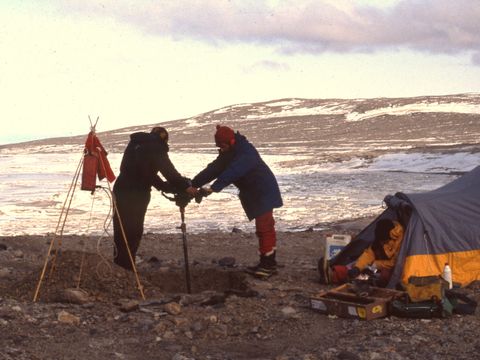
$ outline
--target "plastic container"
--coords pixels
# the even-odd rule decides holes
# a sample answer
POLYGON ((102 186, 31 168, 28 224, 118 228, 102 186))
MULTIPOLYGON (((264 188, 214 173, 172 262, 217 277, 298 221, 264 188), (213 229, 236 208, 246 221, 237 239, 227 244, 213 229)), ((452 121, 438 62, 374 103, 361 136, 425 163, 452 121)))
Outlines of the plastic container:
POLYGON ((443 279, 448 282, 449 286, 449 289, 452 289, 453 285, 452 278, 452 271, 448 263, 445 263, 445 264, 442 275, 443 279))
POLYGON ((326 238, 325 251, 325 259, 329 260, 335 256, 351 241, 351 237, 350 235, 338 234, 334 234, 331 236, 326 238))

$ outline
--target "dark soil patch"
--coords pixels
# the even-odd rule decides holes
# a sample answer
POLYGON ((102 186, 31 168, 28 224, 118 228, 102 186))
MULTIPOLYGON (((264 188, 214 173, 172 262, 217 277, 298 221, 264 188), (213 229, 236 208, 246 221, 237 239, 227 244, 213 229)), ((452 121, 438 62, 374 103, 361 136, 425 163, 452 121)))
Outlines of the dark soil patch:
MULTIPOLYGON (((134 273, 123 269, 101 255, 68 250, 60 253, 48 262, 44 277, 41 282, 38 299, 44 302, 62 302, 62 291, 67 289, 78 288, 87 293, 93 301, 102 302, 113 302, 119 299, 140 299, 141 295, 137 285, 137 281, 134 273)), ((230 270, 218 268, 207 268, 203 266, 194 266, 190 268, 191 276, 191 293, 199 293, 205 291, 242 293, 248 290, 245 280, 245 274, 237 270, 230 270)), ((147 267, 138 272, 140 283, 147 298, 159 297, 165 294, 176 294, 187 293, 186 278, 184 268, 178 267, 163 267, 159 268, 147 267)), ((32 300, 36 291, 42 271, 42 266, 29 273, 19 282, 2 290, 3 296, 20 300, 32 300)))

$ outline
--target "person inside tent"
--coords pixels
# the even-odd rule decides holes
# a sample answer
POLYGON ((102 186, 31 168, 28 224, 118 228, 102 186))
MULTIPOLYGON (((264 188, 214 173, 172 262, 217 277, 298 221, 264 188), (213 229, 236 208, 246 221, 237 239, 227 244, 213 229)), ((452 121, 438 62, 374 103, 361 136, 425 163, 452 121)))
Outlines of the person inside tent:
POLYGON ((404 234, 403 226, 399 222, 388 219, 382 219, 377 222, 375 229, 375 239, 371 246, 366 249, 348 271, 348 278, 353 279, 357 278, 362 274, 366 273, 371 275, 374 271, 378 286, 386 286, 389 280, 396 262, 404 234))

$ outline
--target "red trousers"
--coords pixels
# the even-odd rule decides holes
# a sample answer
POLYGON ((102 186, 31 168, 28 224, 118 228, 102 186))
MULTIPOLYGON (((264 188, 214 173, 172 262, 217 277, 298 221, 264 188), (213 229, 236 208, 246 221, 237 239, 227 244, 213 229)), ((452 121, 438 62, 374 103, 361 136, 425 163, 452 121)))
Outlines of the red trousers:
POLYGON ((273 210, 259 216, 255 218, 256 232, 259 242, 259 251, 261 255, 271 255, 275 251, 276 247, 276 241, 275 222, 273 216, 273 210))

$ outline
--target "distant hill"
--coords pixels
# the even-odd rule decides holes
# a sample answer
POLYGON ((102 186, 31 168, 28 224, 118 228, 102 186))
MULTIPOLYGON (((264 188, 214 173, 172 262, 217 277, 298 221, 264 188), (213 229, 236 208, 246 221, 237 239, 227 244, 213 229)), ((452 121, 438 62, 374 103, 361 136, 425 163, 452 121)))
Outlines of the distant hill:
MULTIPOLYGON (((132 132, 147 131, 154 125, 164 126, 169 130, 172 151, 214 152, 213 136, 216 124, 225 124, 243 133, 264 153, 307 155, 309 164, 314 157, 319 161, 340 161, 356 156, 369 158, 390 152, 444 152, 457 151, 480 152, 480 94, 461 94, 441 96, 426 96, 405 98, 341 99, 310 99, 290 98, 250 104, 237 104, 210 111, 190 118, 153 124, 148 124, 97 133, 108 152, 122 152, 132 132)), ((82 136, 54 138, 0 146, 0 149, 28 148, 33 152, 61 152, 70 146, 81 146, 86 138, 82 136)))

